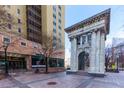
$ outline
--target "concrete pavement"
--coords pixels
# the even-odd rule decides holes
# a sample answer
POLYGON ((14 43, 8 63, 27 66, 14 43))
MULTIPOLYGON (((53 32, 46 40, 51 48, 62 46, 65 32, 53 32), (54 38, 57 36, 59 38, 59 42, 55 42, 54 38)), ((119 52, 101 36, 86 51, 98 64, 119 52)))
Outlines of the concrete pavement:
POLYGON ((1 87, 8 88, 124 88, 124 71, 123 71, 119 73, 106 73, 106 76, 104 78, 98 77, 93 77, 82 75, 71 74, 69 75, 64 72, 58 73, 42 74, 28 73, 30 72, 19 73, 19 74, 15 76, 9 77, 5 79, 0 80, 0 87, 3 88, 1 87), (52 85, 47 84, 50 82, 56 82, 56 84, 52 85))

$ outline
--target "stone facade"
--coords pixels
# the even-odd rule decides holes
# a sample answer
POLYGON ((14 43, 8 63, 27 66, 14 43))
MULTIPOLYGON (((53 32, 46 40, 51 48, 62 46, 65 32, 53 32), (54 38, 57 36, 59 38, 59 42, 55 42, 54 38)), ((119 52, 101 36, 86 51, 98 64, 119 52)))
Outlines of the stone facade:
POLYGON ((107 10, 102 12, 92 17, 74 25, 65 29, 68 34, 69 39, 70 37, 71 47, 71 61, 70 65, 71 71, 76 72, 79 70, 83 70, 89 73, 94 74, 104 74, 105 72, 105 65, 104 67, 105 61, 105 53, 104 48, 105 50, 105 45, 106 35, 108 34, 109 30, 109 25, 110 9, 107 10), (82 55, 82 56, 79 55, 83 54, 82 55))

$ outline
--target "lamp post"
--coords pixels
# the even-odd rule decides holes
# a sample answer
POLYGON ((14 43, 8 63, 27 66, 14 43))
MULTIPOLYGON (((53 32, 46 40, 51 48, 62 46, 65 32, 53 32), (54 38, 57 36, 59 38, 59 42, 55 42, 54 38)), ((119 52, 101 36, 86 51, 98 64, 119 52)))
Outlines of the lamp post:
POLYGON ((117 53, 117 59, 116 57, 117 61, 117 67, 116 72, 119 73, 118 65, 119 59, 119 55, 117 53))
POLYGON ((7 53, 8 43, 5 43, 4 41, 3 49, 4 47, 5 59, 5 74, 8 75, 8 64, 7 57, 7 53))

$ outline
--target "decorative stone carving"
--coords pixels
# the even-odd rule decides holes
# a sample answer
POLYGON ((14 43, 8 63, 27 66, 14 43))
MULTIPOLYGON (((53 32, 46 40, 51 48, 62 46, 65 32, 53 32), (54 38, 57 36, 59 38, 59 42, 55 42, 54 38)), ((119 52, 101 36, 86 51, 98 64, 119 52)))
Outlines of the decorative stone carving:
MULTIPOLYGON (((71 67, 70 65, 71 71, 75 72, 78 71, 78 67, 82 68, 78 65, 79 61, 78 57, 83 51, 83 59, 82 59, 84 63, 82 64, 86 66, 83 70, 89 72, 87 73, 96 74, 104 74, 105 72, 105 50, 104 52, 105 46, 105 42, 106 34, 108 34, 109 28, 110 9, 107 10, 102 12, 97 15, 96 15, 78 23, 69 27, 65 29, 68 34, 69 37, 71 42, 71 67), (88 34, 91 34, 91 44, 89 44, 88 39, 88 34), (80 43, 77 44, 77 39, 74 37, 77 37, 80 36, 80 43), (84 39, 82 36, 86 36, 86 38, 85 43, 82 43, 84 39), (80 27, 78 26, 82 25, 84 26, 80 27), (76 29, 74 29, 74 28, 79 27, 76 29), (87 58, 86 54, 87 55, 89 56, 87 58), (85 59, 86 56, 86 60, 85 59), (73 29, 73 32, 72 30, 73 29), (85 61, 87 62, 84 62, 85 61), (87 64, 84 64, 85 63, 87 64)), ((79 59, 81 57, 80 55, 79 59)), ((81 62, 81 59, 80 60, 81 62)))

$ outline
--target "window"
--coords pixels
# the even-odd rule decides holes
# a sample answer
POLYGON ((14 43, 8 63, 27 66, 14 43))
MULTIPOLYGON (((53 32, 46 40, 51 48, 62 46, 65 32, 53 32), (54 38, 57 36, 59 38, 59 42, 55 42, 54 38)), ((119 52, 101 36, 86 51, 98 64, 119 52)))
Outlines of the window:
POLYGON ((18 32, 21 33, 21 28, 18 28, 18 32))
POLYGON ((3 42, 6 43, 11 43, 10 38, 11 37, 3 37, 3 42))
POLYGON ((88 42, 90 46, 91 44, 91 34, 88 34, 88 42))
POLYGON ((58 59, 58 65, 57 63, 58 67, 64 67, 64 59, 58 59))
POLYGON ((53 15, 53 16, 56 20, 56 15, 54 14, 53 15))
POLYGON ((61 30, 61 26, 58 26, 60 30, 61 30))
POLYGON ((56 29, 52 29, 54 30, 52 31, 56 33, 56 29))
POLYGON ((78 36, 77 39, 77 45, 80 45, 80 36, 78 36))
POLYGON ((53 10, 56 11, 56 5, 53 5, 53 10))
POLYGON ((26 43, 25 42, 21 42, 21 46, 26 46, 26 43))
POLYGON ((56 25, 56 22, 53 21, 53 24, 56 25))
POLYGON ((61 24, 61 19, 59 19, 59 23, 61 24))
POLYGON ((59 31, 59 35, 61 38, 61 33, 59 31))
POLYGON ((88 42, 91 41, 91 34, 89 34, 88 37, 88 42))
POLYGON ((32 43, 32 47, 34 48, 38 48, 38 45, 36 43, 32 43))
POLYGON ((57 67, 57 59, 55 58, 49 58, 49 66, 52 67, 57 67))
POLYGON ((17 9, 17 13, 20 14, 20 9, 17 9))
POLYGON ((59 42, 61 42, 61 38, 59 38, 59 42))
POLYGON ((56 41, 53 41, 53 47, 56 47, 56 41))
POLYGON ((18 19, 18 23, 21 23, 21 21, 22 20, 18 19))
POLYGON ((11 29, 11 24, 8 24, 8 28, 11 29))
POLYGON ((53 47, 56 47, 56 40, 57 40, 55 35, 54 37, 53 35, 53 47))
POLYGON ((61 10, 61 6, 59 4, 58 8, 61 10))
POLYGON ((83 45, 86 41, 86 36, 82 36, 82 43, 83 45))
POLYGON ((59 11, 58 13, 61 18, 61 13, 59 11))
POLYGON ((8 13, 8 18, 11 19, 11 15, 12 14, 8 13))
POLYGON ((56 41, 56 37, 54 35, 53 37, 53 41, 56 41))

